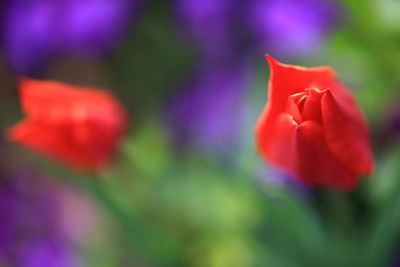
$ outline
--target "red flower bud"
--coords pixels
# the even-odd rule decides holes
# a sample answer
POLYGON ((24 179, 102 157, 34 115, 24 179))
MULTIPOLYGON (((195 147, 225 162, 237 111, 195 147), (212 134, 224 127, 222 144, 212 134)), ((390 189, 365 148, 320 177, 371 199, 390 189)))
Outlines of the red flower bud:
POLYGON ((269 99, 256 125, 256 139, 258 149, 263 158, 277 167, 287 170, 307 184, 314 187, 328 187, 350 189, 356 185, 358 176, 371 174, 373 167, 373 159, 368 128, 358 106, 348 89, 336 79, 334 71, 328 67, 319 67, 309 68, 284 64, 279 62, 267 55, 267 59, 270 66, 269 99))
POLYGON ((20 89, 21 102, 26 118, 8 130, 8 139, 23 145, 41 153, 59 160, 78 169, 95 170, 110 162, 115 151, 121 139, 125 126, 125 113, 121 105, 110 92, 82 86, 76 86, 54 81, 42 81, 25 78, 21 80, 20 89))

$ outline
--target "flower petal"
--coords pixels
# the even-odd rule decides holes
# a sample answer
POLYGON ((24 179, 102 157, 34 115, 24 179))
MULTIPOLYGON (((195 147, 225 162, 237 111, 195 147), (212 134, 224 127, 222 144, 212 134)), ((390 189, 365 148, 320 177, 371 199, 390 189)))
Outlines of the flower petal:
POLYGON ((70 163, 75 166, 83 162, 87 163, 87 159, 83 155, 82 151, 76 149, 75 143, 68 142, 72 140, 66 137, 68 133, 65 128, 59 126, 49 125, 43 122, 35 121, 31 119, 26 119, 9 129, 7 136, 9 141, 16 142, 48 156, 56 158, 70 163))
POLYGON ((359 115, 360 119, 356 120, 349 115, 345 113, 345 110, 341 109, 329 89, 321 99, 322 111, 323 125, 326 139, 330 148, 337 158, 338 158, 351 169, 358 173, 367 174, 371 174, 373 167, 373 163, 368 136, 367 130, 363 120, 361 120, 361 115, 359 115))
POLYGON ((116 100, 110 92, 92 87, 71 85, 63 82, 42 80, 35 80, 27 78, 22 78, 20 81, 20 90, 22 106, 23 110, 26 115, 40 116, 49 115, 54 109, 58 110, 71 109, 75 106, 80 105, 88 106, 92 107, 91 110, 97 110, 96 107, 100 107, 103 109, 107 107, 118 109, 118 105, 116 100))
POLYGON ((270 126, 274 124, 274 120, 278 117, 280 113, 285 111, 288 97, 304 90, 304 89, 314 87, 322 89, 328 88, 335 78, 335 73, 331 68, 323 66, 324 67, 319 67, 309 68, 285 64, 279 62, 268 55, 266 57, 269 63, 270 67, 269 94, 268 102, 257 122, 256 127, 256 134, 259 138, 258 140, 262 139, 263 144, 258 147, 263 147, 263 150, 269 150, 269 146, 273 146, 273 138, 271 138, 274 128, 270 126))
POLYGON ((341 163, 332 153, 328 147, 324 136, 322 127, 314 121, 304 121, 298 128, 297 135, 298 169, 298 173, 304 182, 310 185, 318 187, 329 187, 347 189, 353 188, 357 182, 357 174, 341 163))
POLYGON ((265 145, 263 137, 258 137, 258 148, 264 156, 269 159, 271 163, 275 165, 295 172, 296 167, 296 130, 298 126, 297 122, 293 118, 290 114, 286 113, 282 113, 278 118, 275 124, 269 126, 274 128, 273 133, 271 137, 274 142, 271 142, 269 147, 265 147, 265 145))
POLYGON ((271 116, 277 113, 282 112, 285 107, 287 99, 289 96, 303 91, 303 89, 316 87, 322 90, 329 88, 331 84, 335 79, 335 74, 333 70, 326 66, 309 68, 286 64, 281 63, 271 57, 268 54, 266 57, 269 63, 270 67, 269 94, 269 103, 271 103, 271 116))
POLYGON ((104 90, 96 90, 92 88, 77 86, 51 81, 37 81, 23 78, 21 86, 21 100, 26 117, 23 121, 11 128, 7 134, 10 141, 16 142, 80 169, 91 170, 97 170, 111 161, 125 131, 126 117, 123 107, 111 94, 104 90))
POLYGON ((297 123, 302 123, 303 119, 299 109, 297 105, 292 97, 289 97, 287 104, 286 111, 289 115, 290 114, 297 123))
POLYGON ((305 100, 304 105, 302 109, 302 116, 303 120, 311 120, 316 122, 321 123, 322 119, 321 118, 321 98, 324 93, 323 91, 318 91, 314 89, 308 89, 308 96, 305 100))

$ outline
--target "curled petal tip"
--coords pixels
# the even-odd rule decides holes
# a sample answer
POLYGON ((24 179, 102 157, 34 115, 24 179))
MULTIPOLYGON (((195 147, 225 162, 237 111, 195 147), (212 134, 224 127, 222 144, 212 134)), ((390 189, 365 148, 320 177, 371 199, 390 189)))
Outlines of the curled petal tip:
POLYGON ((269 54, 265 54, 265 57, 267 61, 268 61, 270 65, 273 63, 277 62, 276 59, 275 59, 269 54))
POLYGON ((282 63, 277 60, 270 55, 269 54, 265 54, 265 57, 268 62, 269 66, 271 70, 274 69, 278 68, 285 65, 285 64, 282 63))

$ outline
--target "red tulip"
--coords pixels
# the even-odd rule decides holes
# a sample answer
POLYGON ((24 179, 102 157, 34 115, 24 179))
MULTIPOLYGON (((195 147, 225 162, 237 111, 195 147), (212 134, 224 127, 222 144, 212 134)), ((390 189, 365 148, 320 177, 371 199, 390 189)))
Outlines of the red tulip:
POLYGON ((54 81, 41 81, 24 78, 21 82, 20 89, 22 108, 27 117, 10 129, 8 133, 8 139, 63 162, 79 169, 92 170, 98 169, 111 161, 122 136, 125 126, 125 114, 121 105, 110 92, 82 86, 76 86, 54 81))
POLYGON ((314 187, 326 187, 350 189, 356 185, 358 176, 372 174, 373 164, 369 133, 366 123, 352 95, 344 85, 336 79, 334 71, 327 66, 310 68, 284 64, 279 62, 267 55, 267 59, 270 65, 269 100, 256 124, 256 139, 258 149, 263 158, 275 166, 290 172, 307 184, 314 187))

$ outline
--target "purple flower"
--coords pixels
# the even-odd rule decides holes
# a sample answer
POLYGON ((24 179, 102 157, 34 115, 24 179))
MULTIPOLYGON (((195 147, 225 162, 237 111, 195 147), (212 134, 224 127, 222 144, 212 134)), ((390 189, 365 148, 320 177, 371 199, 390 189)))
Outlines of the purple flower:
POLYGON ((202 52, 208 55, 217 55, 223 53, 233 45, 233 26, 236 19, 235 12, 237 12, 235 1, 229 0, 177 0, 177 12, 179 25, 186 33, 199 47, 202 52))
POLYGON ((63 240, 49 240, 41 240, 35 243, 31 242, 28 247, 24 248, 21 254, 18 255, 20 260, 21 264, 20 266, 27 267, 78 267, 79 265, 75 260, 73 255, 67 245, 63 245, 63 240))
POLYGON ((68 242, 68 238, 62 228, 59 213, 61 192, 59 188, 35 173, 23 172, 16 172, 1 177, 0 182, 0 213, 2 218, 0 221, 0 262, 4 262, 12 266, 35 267, 44 266, 53 267, 73 267, 78 266, 71 263, 75 260, 73 256, 73 250, 68 242))
POLYGON ((271 53, 283 56, 293 56, 310 53, 318 47, 324 38, 338 22, 341 8, 337 2, 330 0, 250 0, 246 2, 223 0, 177 0, 177 8, 179 20, 179 25, 200 47, 202 53, 208 56, 213 55, 219 58, 223 55, 229 55, 232 51, 237 54, 238 47, 244 46, 249 51, 254 49, 248 48, 256 43, 256 50, 263 50, 256 53, 271 53))
POLYGON ((247 69, 241 66, 236 65, 220 68, 213 68, 210 66, 202 65, 198 73, 185 90, 175 97, 170 108, 169 117, 179 142, 188 142, 202 149, 210 149, 225 148, 231 145, 239 136, 241 122, 243 99, 245 95, 247 73, 247 69))
POLYGON ((309 53, 313 51, 318 47, 325 36, 332 28, 338 19, 338 4, 332 1, 324 0, 253 0, 250 9, 247 19, 251 28, 259 42, 264 52, 286 56, 292 56, 309 53))
POLYGON ((40 72, 51 60, 54 56, 71 54, 88 57, 97 56, 113 48, 119 40, 131 17, 133 8, 136 1, 129 0, 14 0, 9 0, 5 6, 3 18, 3 38, 5 45, 5 53, 10 63, 15 70, 23 74, 34 74, 40 72))

